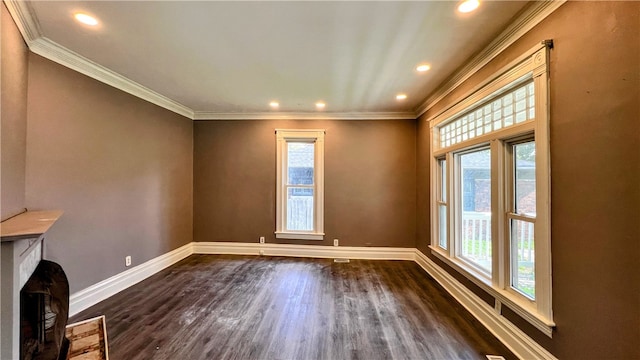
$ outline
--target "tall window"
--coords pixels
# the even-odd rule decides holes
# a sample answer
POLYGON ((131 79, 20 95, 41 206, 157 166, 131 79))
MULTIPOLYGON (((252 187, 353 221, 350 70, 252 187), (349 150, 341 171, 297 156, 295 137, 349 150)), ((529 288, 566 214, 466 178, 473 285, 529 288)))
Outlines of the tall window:
POLYGON ((491 210, 491 154, 489 149, 481 149, 463 153, 456 156, 459 169, 456 173, 459 179, 458 187, 459 191, 457 207, 460 211, 459 216, 460 221, 456 229, 459 236, 460 243, 459 256, 480 271, 488 275, 492 272, 491 210))
POLYGON ((276 229, 275 233, 277 238, 323 240, 323 220, 324 130, 276 130, 277 140, 277 150, 276 229))
POLYGON ((447 218, 447 177, 446 158, 441 158, 437 160, 437 199, 439 223, 438 228, 438 245, 443 249, 447 249, 448 243, 447 218))
POLYGON ((486 82, 485 86, 430 120, 432 143, 432 211, 433 223, 431 248, 433 253, 495 297, 497 312, 504 304, 550 336, 553 328, 551 301, 551 264, 549 218, 549 177, 547 47, 541 46, 524 55, 510 67, 486 82))
POLYGON ((510 287, 532 300, 535 300, 535 222, 536 216, 535 141, 528 142, 515 144, 509 147, 509 160, 511 180, 509 183, 507 217, 509 244, 511 250, 510 267, 510 287))

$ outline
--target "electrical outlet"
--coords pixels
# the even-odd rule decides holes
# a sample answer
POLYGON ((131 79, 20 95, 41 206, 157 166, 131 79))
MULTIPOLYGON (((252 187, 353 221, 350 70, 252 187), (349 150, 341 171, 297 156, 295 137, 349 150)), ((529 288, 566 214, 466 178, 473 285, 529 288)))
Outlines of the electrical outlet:
POLYGON ((132 261, 131 256, 126 256, 125 259, 125 265, 126 267, 131 266, 132 261))
POLYGON ((262 235, 259 239, 259 243, 262 244, 266 243, 265 242, 265 237, 263 236, 262 235))
POLYGON ((338 239, 334 239, 333 241, 333 245, 335 246, 339 246, 339 241, 338 239))

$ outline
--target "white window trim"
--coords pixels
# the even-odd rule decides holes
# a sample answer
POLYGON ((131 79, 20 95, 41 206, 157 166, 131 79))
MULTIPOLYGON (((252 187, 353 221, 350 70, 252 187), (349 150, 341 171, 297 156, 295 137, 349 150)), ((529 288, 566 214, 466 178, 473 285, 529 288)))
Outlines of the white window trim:
POLYGON ((546 41, 528 51, 493 75, 466 94, 460 102, 428 119, 430 127, 431 210, 432 228, 430 249, 433 254, 495 298, 495 308, 499 311, 505 305, 551 338, 554 326, 552 307, 550 208, 549 124, 549 60, 549 42, 546 41), (492 221, 493 233, 498 235, 493 241, 494 258, 491 279, 484 276, 455 256, 456 250, 452 235, 456 228, 454 191, 450 184, 455 184, 454 175, 455 163, 453 153, 474 146, 488 145, 497 151, 496 164, 492 163, 492 177, 497 176, 498 181, 492 182, 492 194, 504 194, 499 189, 504 187, 505 155, 502 146, 497 146, 498 141, 525 134, 535 132, 536 150, 536 196, 537 212, 535 224, 536 244, 535 252, 536 300, 532 301, 510 289, 510 281, 504 269, 509 267, 509 254, 504 252, 505 246, 505 199, 492 196, 492 217, 498 221, 492 221), (535 89, 535 120, 531 120, 481 136, 441 150, 439 148, 437 125, 443 123, 484 100, 494 96, 499 91, 504 91, 506 86, 515 85, 533 77, 535 89), (437 159, 445 156, 447 161, 447 200, 448 206, 447 226, 448 248, 444 249, 438 245, 439 233, 437 190, 437 159))
POLYGON ((276 228, 275 232, 276 238, 285 239, 312 240, 324 240, 324 232, 324 140, 325 130, 312 129, 290 130, 276 129, 277 148, 276 151, 276 164, 277 168, 276 179, 276 228), (283 156, 286 156, 286 146, 288 141, 307 141, 315 143, 314 166, 314 185, 315 183, 314 200, 315 207, 314 216, 314 231, 309 232, 295 231, 297 232, 286 231, 286 193, 285 189, 286 183, 286 168, 283 156))

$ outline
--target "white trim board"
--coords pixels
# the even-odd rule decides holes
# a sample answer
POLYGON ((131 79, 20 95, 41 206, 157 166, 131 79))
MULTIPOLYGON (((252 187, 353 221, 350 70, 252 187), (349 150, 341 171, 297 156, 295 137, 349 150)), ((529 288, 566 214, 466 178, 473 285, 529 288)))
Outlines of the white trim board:
POLYGON ((494 335, 518 357, 524 359, 539 359, 558 360, 554 356, 500 314, 496 309, 491 307, 452 276, 417 249, 413 248, 371 247, 341 247, 307 245, 218 242, 192 242, 161 256, 155 258, 71 295, 69 316, 73 316, 83 310, 100 302, 193 254, 220 254, 326 258, 338 258, 384 260, 402 260, 415 261, 428 275, 432 277, 494 335))
POLYGON ((521 359, 533 359, 558 360, 554 356, 500 314, 497 309, 490 306, 484 301, 420 251, 416 249, 415 254, 415 262, 419 265, 479 321, 495 336, 517 356, 521 359))
POLYGON ((90 307, 147 278, 183 259, 189 256, 193 253, 193 249, 192 242, 181 247, 111 277, 95 284, 75 293, 70 296, 69 313, 70 317, 90 307))
POLYGON ((376 247, 322 246, 312 245, 278 244, 242 243, 222 242, 194 242, 194 254, 226 254, 249 255, 279 256, 321 258, 339 258, 360 259, 383 260, 405 260, 414 261, 415 248, 376 247))
POLYGON ((29 47, 32 52, 89 77, 144 100, 190 119, 194 119, 194 113, 192 109, 175 101, 117 73, 70 50, 45 37, 40 37, 29 43, 29 47))
POLYGON ((521 14, 488 45, 476 56, 468 60, 464 66, 443 83, 429 96, 425 100, 419 107, 415 109, 416 118, 420 117, 432 107, 481 69, 505 50, 537 25, 567 1, 565 0, 553 0, 549 1, 536 1, 521 14))
POLYGON ((330 258, 366 259, 387 260, 414 260, 415 248, 367 247, 341 247, 306 245, 272 244, 221 242, 192 242, 170 252, 157 257, 88 287, 71 295, 69 316, 72 316, 100 302, 174 264, 193 254, 222 254, 245 255, 285 256, 292 257, 330 258))

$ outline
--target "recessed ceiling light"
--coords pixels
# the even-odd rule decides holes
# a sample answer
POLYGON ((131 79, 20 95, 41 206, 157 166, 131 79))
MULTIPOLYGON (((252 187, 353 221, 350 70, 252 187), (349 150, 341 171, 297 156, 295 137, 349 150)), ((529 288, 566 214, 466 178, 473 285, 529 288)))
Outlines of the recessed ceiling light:
POLYGON ((98 24, 98 20, 95 18, 87 14, 83 13, 75 13, 74 16, 76 20, 84 24, 92 26, 96 26, 98 24))
POLYGON ((429 70, 430 70, 430 65, 424 64, 420 64, 422 65, 417 66, 416 70, 420 72, 425 72, 429 70))
POLYGON ((397 100, 403 100, 407 99, 407 95, 405 94, 398 94, 396 97, 397 100))
POLYGON ((463 2, 458 6, 458 11, 462 13, 467 13, 472 11, 478 8, 480 4, 479 0, 467 0, 463 2))
POLYGON ((314 105, 316 105, 316 108, 320 109, 324 109, 326 106, 327 105, 323 102, 318 102, 314 105))
POLYGON ((275 101, 271 101, 273 102, 269 102, 271 103, 269 104, 271 108, 277 108, 279 107, 279 103, 275 101))

